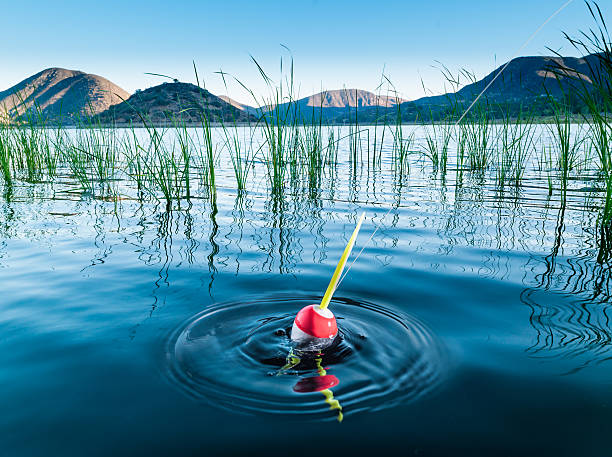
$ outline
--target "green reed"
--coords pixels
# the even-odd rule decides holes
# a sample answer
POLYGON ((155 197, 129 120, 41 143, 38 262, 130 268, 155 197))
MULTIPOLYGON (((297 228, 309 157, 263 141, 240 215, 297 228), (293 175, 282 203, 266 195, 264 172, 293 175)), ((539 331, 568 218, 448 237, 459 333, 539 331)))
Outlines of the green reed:
MULTIPOLYGON (((254 130, 251 125, 249 116, 248 123, 248 130, 245 128, 240 129, 235 120, 230 124, 226 124, 225 122, 221 122, 224 138, 224 147, 230 155, 238 192, 241 193, 246 191, 249 176, 254 168, 254 163, 256 152, 254 148, 254 130), (247 130, 249 134, 248 140, 246 134, 247 130)), ((225 72, 221 71, 219 73, 227 92, 228 87, 225 72)), ((249 92, 254 96, 253 91, 249 92)))
POLYGON ((299 149, 305 161, 305 169, 309 191, 318 190, 322 181, 322 175, 324 163, 324 151, 322 130, 320 120, 318 124, 314 123, 308 124, 304 123, 299 138, 299 149))
POLYGON ((192 138, 189 133, 185 122, 174 119, 174 127, 175 137, 178 144, 180 158, 182 167, 182 178, 185 188, 185 196, 188 201, 191 197, 191 168, 193 144, 192 138))
MULTIPOLYGON (((392 152, 392 160, 394 173, 399 176, 403 176, 409 173, 410 167, 409 156, 413 147, 415 134, 413 130, 407 137, 404 133, 404 128, 402 110, 399 97, 396 90, 393 89, 396 101, 394 109, 394 123, 388 127, 390 129, 393 141, 392 152)), ((386 121, 387 118, 385 116, 385 127, 387 127, 386 121)), ((382 151, 382 141, 380 148, 382 151)))
MULTIPOLYGON (((371 164, 373 168, 377 165, 380 165, 382 158, 382 146, 384 142, 384 138, 386 127, 386 120, 383 124, 381 131, 380 138, 380 147, 378 147, 378 134, 380 119, 379 115, 380 107, 378 103, 376 105, 376 110, 374 119, 373 132, 372 153, 371 164)), ((368 156, 369 154, 369 146, 370 142, 368 137, 368 156)), ((378 92, 377 97, 380 101, 380 93, 378 92)))
POLYGON ((567 186, 569 174, 577 165, 579 158, 579 148, 582 142, 579 135, 572 133, 572 117, 567 107, 560 105, 556 100, 550 100, 554 108, 553 123, 548 126, 557 154, 555 166, 560 171, 560 177, 563 187, 567 186))
POLYGON ((12 148, 10 130, 11 129, 0 124, 0 172, 5 184, 9 186, 13 184, 12 148))
POLYGON ((542 173, 546 173, 546 177, 548 192, 548 197, 552 196, 553 190, 553 182, 554 184, 553 174, 555 171, 553 155, 553 146, 547 145, 544 139, 540 138, 541 144, 541 148, 540 153, 537 159, 536 165, 536 169, 542 176, 542 173))
MULTIPOLYGON (((362 149, 362 143, 361 132, 359 124, 359 108, 356 103, 353 115, 351 112, 350 104, 347 109, 349 121, 348 126, 348 133, 347 138, 348 142, 349 160, 353 173, 355 173, 360 162, 363 150, 362 149)), ((355 99, 357 99, 357 93, 355 93, 355 99)))
POLYGON ((340 127, 336 132, 333 126, 329 126, 327 132, 327 145, 324 151, 324 163, 326 167, 334 169, 338 163, 338 156, 339 144, 336 138, 340 138, 340 127))
POLYGON ((467 148, 467 143, 468 135, 467 128, 465 124, 461 124, 455 127, 456 135, 456 164, 458 172, 462 175, 465 165, 466 154, 467 148))
POLYGON ((89 165, 90 162, 86 152, 77 146, 71 140, 63 142, 63 160, 67 165, 72 175, 79 183, 84 191, 93 193, 95 189, 95 184, 92 173, 90 172, 89 165))
MULTIPOLYGON (((167 146, 164 140, 164 136, 167 132, 154 129, 149 132, 150 136, 149 151, 151 163, 145 163, 148 169, 152 182, 161 193, 166 203, 166 210, 169 211, 172 207, 172 202, 177 201, 180 203, 184 183, 182 179, 182 174, 183 168, 174 148, 167 146)), ((156 196, 155 191, 152 191, 153 196, 156 196)))
POLYGON ((66 132, 60 124, 52 131, 54 133, 46 132, 43 151, 43 161, 45 165, 47 177, 52 180, 56 175, 60 164, 61 156, 60 152, 62 149, 58 146, 58 142, 62 139, 66 132))
POLYGON ((118 159, 118 148, 115 129, 102 126, 93 122, 86 122, 75 130, 75 138, 73 147, 82 152, 86 161, 89 162, 93 178, 101 183, 107 183, 115 178, 115 174, 119 166, 118 159))
MULTIPOLYGON (((8 111, 5 106, 5 113, 10 111, 16 114, 18 122, 10 127, 6 127, 4 136, 6 153, 11 156, 11 168, 23 179, 28 182, 40 182, 45 176, 50 179, 54 177, 58 166, 58 153, 53 147, 49 133, 50 129, 45 128, 46 120, 39 105, 35 103, 30 107, 26 108, 25 98, 22 93, 18 93, 14 95, 18 104, 8 111)), ((61 132, 61 124, 56 128, 61 132)))
POLYGON ((423 147, 423 155, 429 159, 432 165, 434 172, 441 170, 444 175, 447 169, 449 147, 453 131, 453 125, 445 121, 438 123, 432 121, 428 126, 424 126, 425 132, 425 144, 423 147))
POLYGON ((578 51, 586 55, 593 55, 593 59, 585 60, 589 73, 588 80, 572 73, 568 73, 564 67, 557 65, 553 70, 559 78, 567 78, 573 82, 572 91, 586 108, 586 114, 582 114, 588 126, 588 137, 591 147, 597 153, 599 173, 606 189, 601 221, 605 224, 612 222, 612 119, 611 115, 612 111, 612 43, 605 20, 599 6, 595 3, 586 2, 587 6, 595 25, 587 31, 582 33, 578 38, 574 38, 565 33, 566 40, 578 51))
POLYGON ((137 113, 142 121, 147 137, 147 141, 141 144, 134 131, 124 139, 123 149, 132 144, 136 150, 126 154, 126 161, 129 176, 135 176, 138 181, 139 194, 141 189, 145 191, 155 200, 160 201, 159 194, 165 202, 165 211, 171 211, 173 202, 180 203, 184 186, 184 166, 181 161, 183 157, 181 152, 177 154, 175 147, 176 143, 166 141, 167 129, 161 128, 156 128, 144 114, 137 113))
POLYGON ((262 149, 270 191, 274 194, 280 194, 284 191, 289 163, 293 165, 292 173, 297 177, 298 165, 295 154, 300 142, 298 122, 300 114, 294 95, 294 72, 293 59, 290 60, 290 68, 288 74, 284 74, 284 62, 281 58, 280 80, 278 84, 274 84, 273 80, 268 76, 256 59, 252 57, 252 59, 269 90, 269 95, 263 97, 260 104, 252 90, 240 83, 252 96, 259 106, 258 111, 259 119, 257 124, 262 130, 266 144, 262 149))
POLYGON ((480 103, 473 108, 471 120, 465 124, 468 159, 469 166, 471 170, 485 170, 490 166, 491 152, 491 145, 493 138, 493 123, 488 109, 488 105, 480 103))
MULTIPOLYGON (((388 114, 390 107, 390 100, 395 101, 393 113, 395 118, 396 131, 398 123, 402 125, 401 99, 395 87, 389 78, 385 75, 383 70, 379 86, 376 89, 376 105, 374 119, 372 148, 373 152, 372 157, 372 167, 381 166, 385 136, 387 131, 390 127, 388 114), (385 108, 381 114, 381 102, 384 103, 385 108), (383 87, 386 87, 386 93, 383 97, 382 92, 383 87), (378 133, 380 125, 380 137, 378 133)), ((368 137, 368 154, 370 142, 368 137)))
POLYGON ((216 145, 212 137, 212 131, 210 122, 208 118, 205 114, 202 114, 201 122, 202 128, 201 137, 199 143, 198 156, 199 160, 200 174, 201 181, 204 187, 205 192, 212 200, 216 200, 216 173, 215 175, 216 166, 217 152, 216 145))
POLYGON ((525 116, 521 109, 516 118, 512 119, 509 112, 503 112, 501 122, 498 126, 497 139, 497 150, 496 179, 498 187, 503 188, 508 183, 515 187, 519 186, 523 178, 528 160, 535 148, 535 129, 533 121, 533 116, 529 113, 525 116))
MULTIPOLYGON (((212 137, 212 129, 211 122, 206 111, 206 101, 203 92, 200 91, 202 107, 200 113, 200 122, 202 134, 199 151, 200 175, 206 194, 214 203, 216 200, 216 177, 215 173, 216 163, 216 146, 212 137)), ((194 70, 197 86, 201 89, 198 73, 194 62, 194 70)))
POLYGON ((43 176, 44 163, 40 148, 41 144, 41 139, 44 134, 44 130, 39 128, 34 123, 29 123, 28 125, 19 127, 14 130, 15 139, 14 144, 16 150, 15 159, 15 167, 25 174, 25 181, 30 182, 37 182, 41 180, 43 176))
MULTIPOLYGON (((249 176, 254 166, 253 136, 251 132, 247 141, 245 135, 240 136, 240 128, 235 124, 231 127, 227 127, 223 123, 224 142, 224 146, 229 153, 232 163, 238 191, 242 192, 246 191, 249 176)), ((242 132, 246 132, 243 127, 242 132)))
POLYGON ((126 174, 135 182, 139 199, 141 198, 145 190, 147 183, 151 181, 146 164, 149 159, 147 150, 143 148, 137 136, 134 128, 132 127, 120 143, 122 154, 125 159, 126 169, 126 174))

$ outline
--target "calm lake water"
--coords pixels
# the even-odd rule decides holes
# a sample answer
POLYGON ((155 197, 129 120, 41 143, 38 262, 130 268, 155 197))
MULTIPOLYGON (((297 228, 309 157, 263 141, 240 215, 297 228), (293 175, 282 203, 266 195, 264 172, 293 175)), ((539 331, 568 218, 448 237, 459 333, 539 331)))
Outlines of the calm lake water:
POLYGON ((419 155, 411 156, 410 173, 400 180, 391 173, 390 140, 386 140, 380 167, 363 163, 354 169, 348 162, 348 146, 341 144, 338 168, 327 172, 317 192, 288 192, 271 198, 262 164, 255 167, 245 194, 237 193, 229 155, 221 151, 217 173, 217 204, 197 196, 168 212, 163 204, 137 202, 124 188, 118 201, 84 193, 66 170, 52 183, 17 183, 0 202, 0 443, 2 456, 287 455, 393 453, 397 455, 519 455, 602 456, 611 454, 612 394, 609 265, 602 261, 595 209, 601 196, 590 172, 571 180, 564 203, 557 187, 549 197, 546 173, 537 170, 538 149, 528 163, 522 187, 499 189, 491 173, 435 173, 419 155), (367 216, 356 245, 356 254, 376 227, 380 228, 341 284, 330 307, 337 315, 342 339, 318 362, 340 382, 331 389, 343 412, 342 423, 321 392, 303 392, 318 374, 315 360, 277 375, 291 346, 285 334, 294 314, 304 305, 319 301, 361 211, 367 216))

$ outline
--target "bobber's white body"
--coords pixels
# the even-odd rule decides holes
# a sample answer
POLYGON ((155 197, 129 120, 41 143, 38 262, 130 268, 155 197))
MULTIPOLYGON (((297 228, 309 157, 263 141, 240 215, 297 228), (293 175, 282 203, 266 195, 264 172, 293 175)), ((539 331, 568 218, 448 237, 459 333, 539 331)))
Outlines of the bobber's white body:
POLYGON ((306 343, 310 341, 319 339, 312 336, 298 328, 294 322, 292 327, 290 336, 292 341, 299 343, 306 343))

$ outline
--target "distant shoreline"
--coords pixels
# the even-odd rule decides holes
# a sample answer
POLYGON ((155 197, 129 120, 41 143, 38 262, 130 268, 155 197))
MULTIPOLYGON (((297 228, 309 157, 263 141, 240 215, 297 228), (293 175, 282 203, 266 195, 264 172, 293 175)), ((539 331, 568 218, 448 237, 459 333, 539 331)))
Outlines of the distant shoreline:
MULTIPOLYGON (((76 129, 99 128, 110 129, 151 128, 162 129, 180 128, 184 126, 188 128, 202 128, 202 122, 166 123, 154 122, 149 124, 139 123, 93 123, 89 125, 65 124, 60 123, 36 124, 20 123, 22 124, 10 123, 0 123, 0 128, 15 128, 24 127, 28 128, 33 127, 51 129, 65 128, 66 129, 76 129)), ((322 122, 320 125, 318 122, 304 123, 296 123, 296 127, 310 126, 337 127, 376 127, 381 128, 385 126, 391 128, 398 124, 392 122, 388 123, 380 122, 377 124, 370 122, 356 123, 344 123, 322 122)), ((259 122, 254 121, 252 122, 210 122, 209 126, 213 128, 254 127, 260 128, 263 125, 259 122)), ((554 117, 548 116, 542 116, 529 119, 524 119, 519 123, 524 124, 551 124, 555 122, 554 117)), ((427 122, 401 122, 401 125, 410 126, 455 125, 455 121, 446 122, 436 121, 431 121, 427 122)), ((571 124, 588 124, 590 120, 582 116, 574 116, 570 118, 571 124)), ((496 125, 504 125, 507 120, 499 119, 492 119, 489 124, 496 125)), ((517 118, 512 118, 507 121, 517 123, 517 118)), ((293 125, 286 125, 288 129, 293 125)), ((464 121, 463 124, 470 124, 464 121)))

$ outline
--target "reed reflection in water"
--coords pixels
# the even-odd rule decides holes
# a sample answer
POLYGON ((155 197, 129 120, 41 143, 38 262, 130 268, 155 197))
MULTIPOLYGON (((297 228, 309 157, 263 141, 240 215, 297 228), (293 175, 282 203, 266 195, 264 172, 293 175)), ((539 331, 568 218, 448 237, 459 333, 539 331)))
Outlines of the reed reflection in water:
MULTIPOLYGON (((433 168, 413 154, 401 173, 392 173, 394 149, 387 144, 378 147, 376 159, 356 160, 367 149, 364 141, 349 152, 341 147, 331 167, 307 182, 293 181, 286 191, 269 192, 264 188, 234 190, 230 162, 222 157, 217 169, 217 188, 214 199, 190 195, 177 208, 129 197, 129 183, 113 182, 115 198, 105 194, 93 195, 80 189, 69 172, 58 170, 58 183, 25 183, 17 181, 3 188, 6 196, 0 203, 0 267, 11 267, 11 240, 34 242, 53 250, 57 240, 74 239, 89 240, 87 260, 76 254, 82 274, 95 276, 101 265, 136 262, 155 272, 149 283, 149 306, 142 319, 146 320, 163 307, 174 290, 185 285, 181 278, 183 270, 197 272, 199 297, 205 291, 207 304, 229 295, 228 283, 249 284, 269 280, 271 290, 302 287, 309 293, 319 293, 361 210, 367 211, 368 221, 364 226, 362 243, 376 227, 380 228, 354 268, 356 282, 346 281, 350 291, 366 277, 372 278, 372 296, 389 282, 376 280, 398 266, 406 272, 417 271, 429 275, 434 284, 443 285, 446 275, 462 275, 477 280, 488 280, 520 285, 523 291, 511 300, 528 306, 532 341, 525 349, 531 356, 576 358, 574 369, 606 360, 610 338, 608 313, 611 245, 610 228, 598 222, 598 199, 602 195, 587 190, 594 187, 590 176, 561 179, 551 195, 548 176, 532 161, 527 163, 521 186, 500 186, 495 171, 462 169, 451 156, 445 170, 433 168)), ((262 166, 253 167, 252 182, 262 183, 262 166)), ((420 131, 410 126, 415 143, 422 140, 420 131)))

